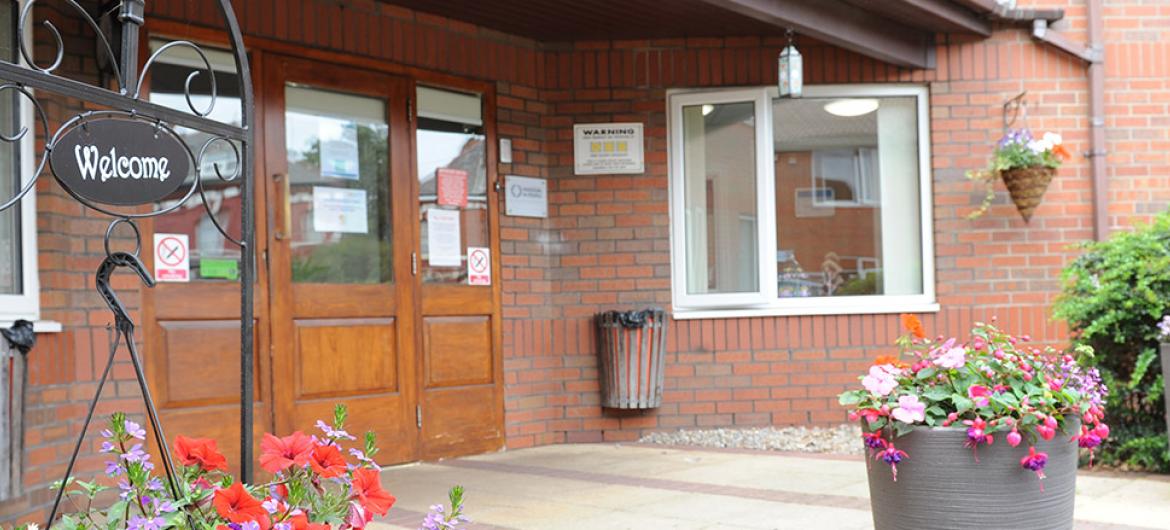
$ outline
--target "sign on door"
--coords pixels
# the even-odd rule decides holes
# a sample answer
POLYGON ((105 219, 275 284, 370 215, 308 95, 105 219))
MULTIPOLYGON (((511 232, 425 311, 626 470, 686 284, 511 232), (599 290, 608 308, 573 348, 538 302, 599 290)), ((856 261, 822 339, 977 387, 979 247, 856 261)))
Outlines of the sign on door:
POLYGON ((468 269, 468 281, 469 285, 478 286, 491 286, 491 268, 490 249, 482 247, 468 247, 467 251, 468 253, 467 265, 468 269))
POLYGON ((189 239, 187 234, 165 234, 155 233, 154 237, 155 267, 155 280, 161 282, 190 282, 190 270, 189 239))

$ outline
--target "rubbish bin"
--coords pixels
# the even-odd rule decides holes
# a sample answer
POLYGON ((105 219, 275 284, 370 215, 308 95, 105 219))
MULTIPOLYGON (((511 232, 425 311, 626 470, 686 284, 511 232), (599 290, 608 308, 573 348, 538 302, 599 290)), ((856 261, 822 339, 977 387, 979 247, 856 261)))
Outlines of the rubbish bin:
POLYGON ((598 314, 596 318, 601 369, 599 373, 603 407, 622 409, 647 409, 661 406, 664 378, 664 354, 666 343, 667 321, 665 310, 657 308, 648 308, 640 311, 610 311, 598 314))

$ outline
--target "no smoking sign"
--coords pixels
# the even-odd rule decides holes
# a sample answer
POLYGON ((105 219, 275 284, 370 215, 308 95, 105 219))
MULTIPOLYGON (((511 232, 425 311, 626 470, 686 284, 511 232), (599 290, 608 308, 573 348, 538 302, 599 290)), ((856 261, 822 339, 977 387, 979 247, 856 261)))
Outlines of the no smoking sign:
POLYGON ((190 282, 190 266, 189 239, 187 234, 163 234, 155 233, 154 237, 155 279, 160 282, 190 282))
POLYGON ((468 281, 469 285, 475 285, 486 286, 491 285, 491 268, 490 249, 482 247, 468 247, 468 256, 467 260, 468 274, 468 281))

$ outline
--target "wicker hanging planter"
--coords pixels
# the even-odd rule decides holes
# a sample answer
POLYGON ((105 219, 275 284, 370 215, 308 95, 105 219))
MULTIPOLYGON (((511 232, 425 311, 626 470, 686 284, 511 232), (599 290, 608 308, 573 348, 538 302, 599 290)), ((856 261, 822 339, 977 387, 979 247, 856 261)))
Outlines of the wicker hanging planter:
POLYGON ((1039 205, 1045 192, 1056 172, 1055 168, 1044 166, 1032 166, 1004 170, 999 172, 1010 194, 1011 198, 1024 220, 1028 222, 1039 205))

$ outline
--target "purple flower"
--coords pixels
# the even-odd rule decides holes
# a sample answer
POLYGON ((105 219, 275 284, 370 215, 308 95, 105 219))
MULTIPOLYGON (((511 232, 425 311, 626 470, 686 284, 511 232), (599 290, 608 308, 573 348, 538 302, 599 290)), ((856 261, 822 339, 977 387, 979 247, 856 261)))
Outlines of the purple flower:
POLYGON ((142 444, 134 444, 129 451, 121 455, 122 459, 128 462, 137 463, 145 462, 149 460, 149 456, 143 449, 142 444))
POLYGON ((128 530, 160 530, 166 525, 165 520, 160 517, 147 518, 136 515, 129 520, 127 524, 128 530))
POLYGON ((114 452, 116 446, 112 442, 108 441, 104 441, 101 446, 100 451, 102 453, 110 453, 114 452))
POLYGON ((104 430, 100 431, 100 435, 105 438, 109 439, 114 437, 114 434, 108 429, 102 429, 104 430))
POLYGON ((368 465, 377 470, 381 470, 380 466, 370 458, 366 456, 364 452, 360 450, 355 448, 349 449, 349 453, 361 462, 368 465))
POLYGON ((125 420, 125 426, 126 432, 132 437, 141 440, 145 440, 145 430, 137 423, 129 420, 125 420))
POLYGON ((161 481, 157 477, 153 477, 148 481, 146 486, 148 490, 160 492, 163 490, 163 485, 161 481))
POLYGON ((316 426, 325 433, 326 436, 332 439, 339 439, 356 440, 356 437, 343 430, 335 429, 321 420, 317 420, 316 426))
POLYGON ((112 477, 120 474, 123 470, 121 466, 119 461, 105 461, 106 466, 105 471, 107 475, 112 477))

